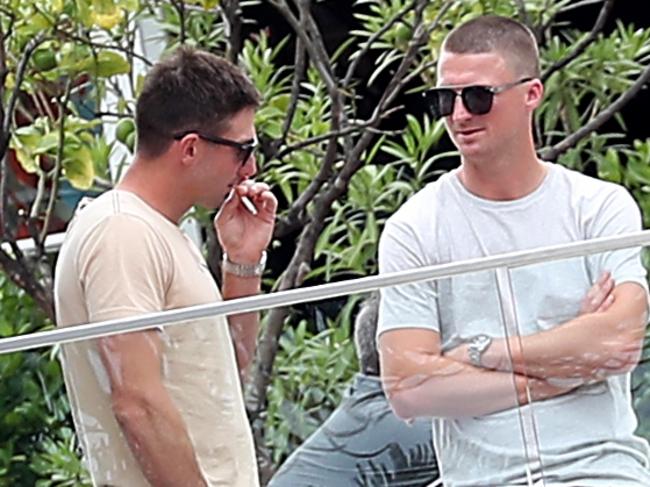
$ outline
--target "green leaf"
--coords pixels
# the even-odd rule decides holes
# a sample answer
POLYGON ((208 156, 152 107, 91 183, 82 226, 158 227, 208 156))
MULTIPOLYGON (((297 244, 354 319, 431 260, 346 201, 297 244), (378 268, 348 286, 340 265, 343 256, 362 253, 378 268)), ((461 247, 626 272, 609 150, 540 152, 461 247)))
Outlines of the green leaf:
POLYGON ((98 77, 109 77, 120 74, 125 74, 130 72, 130 65, 126 59, 121 55, 113 51, 104 50, 99 52, 96 58, 91 56, 75 64, 72 68, 79 72, 88 72, 98 77))
POLYGON ((86 147, 79 147, 74 150, 66 153, 66 157, 63 162, 63 168, 66 177, 75 188, 83 190, 91 188, 95 175, 93 160, 91 153, 86 147))
POLYGON ((628 175, 633 181, 647 185, 650 185, 650 166, 641 162, 633 159, 628 161, 627 167, 628 175))
POLYGON ((15 151, 17 159, 21 166, 27 173, 32 174, 37 173, 40 167, 40 156, 34 156, 32 152, 25 150, 21 148, 16 148, 15 151))
POLYGON ((121 22, 124 16, 124 11, 117 5, 116 5, 114 0, 93 0, 91 19, 93 23, 102 28, 109 30, 113 28, 121 22))
POLYGON ((617 183, 622 182, 622 171, 619 157, 617 152, 610 148, 604 156, 598 160, 598 176, 603 179, 617 183))
POLYGON ((58 147, 59 143, 59 134, 55 132, 49 132, 42 136, 36 145, 34 149, 34 153, 37 154, 53 153, 58 147))

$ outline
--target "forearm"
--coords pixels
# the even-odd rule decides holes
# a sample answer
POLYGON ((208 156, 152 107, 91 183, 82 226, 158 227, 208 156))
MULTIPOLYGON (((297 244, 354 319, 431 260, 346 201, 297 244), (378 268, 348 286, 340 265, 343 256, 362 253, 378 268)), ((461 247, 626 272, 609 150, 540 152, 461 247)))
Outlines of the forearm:
POLYGON ((193 446, 181 416, 169 398, 156 400, 156 404, 139 403, 114 407, 115 414, 133 454, 140 466, 142 472, 153 487, 172 487, 180 485, 191 487, 204 487, 208 485, 202 474, 196 458, 193 446))
POLYGON ((483 362, 486 367, 501 370, 511 370, 541 378, 557 380, 578 379, 585 381, 601 380, 609 375, 630 372, 638 362, 641 353, 647 317, 647 295, 642 287, 634 283, 625 283, 616 288, 615 304, 606 312, 590 313, 579 316, 552 329, 528 336, 509 338, 507 342, 503 340, 495 340, 494 346, 490 346, 485 353, 483 362))
MULTIPOLYGON (((259 327, 259 312, 252 312, 233 315, 228 317, 229 326, 235 348, 238 365, 242 379, 246 377, 246 372, 255 355, 256 344, 259 327)), ((254 277, 243 278, 228 273, 224 273, 222 291, 224 299, 232 299, 259 294, 261 281, 260 278, 254 277)))
POLYGON ((624 373, 632 370, 640 358, 643 335, 643 328, 636 326, 620 326, 614 327, 602 316, 593 314, 582 316, 563 324, 557 328, 519 339, 515 337, 509 339, 509 346, 513 356, 512 365, 515 372, 528 374, 532 376, 547 379, 581 379, 585 381, 602 380, 610 375, 624 373))
POLYGON ((383 379, 391 403, 397 415, 404 418, 424 417, 456 417, 481 416, 513 408, 528 403, 529 399, 541 400, 563 394, 571 390, 571 387, 554 387, 542 380, 528 379, 522 375, 508 372, 492 371, 475 367, 443 357, 433 357, 423 361, 421 356, 417 364, 421 371, 397 379, 391 386, 388 376, 383 379))

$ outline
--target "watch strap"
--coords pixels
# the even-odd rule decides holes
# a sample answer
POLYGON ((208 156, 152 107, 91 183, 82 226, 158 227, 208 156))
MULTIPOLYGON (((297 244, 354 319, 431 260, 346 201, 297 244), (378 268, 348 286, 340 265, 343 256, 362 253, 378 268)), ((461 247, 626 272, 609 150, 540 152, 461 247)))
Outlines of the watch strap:
POLYGON ((260 277, 262 276, 266 266, 267 252, 263 251, 259 262, 255 264, 248 264, 236 263, 229 259, 228 254, 224 252, 222 263, 222 272, 231 274, 240 277, 260 277))
POLYGON ((474 366, 479 367, 483 366, 481 359, 483 354, 492 343, 492 338, 487 335, 481 334, 471 338, 468 342, 468 354, 470 361, 474 366))

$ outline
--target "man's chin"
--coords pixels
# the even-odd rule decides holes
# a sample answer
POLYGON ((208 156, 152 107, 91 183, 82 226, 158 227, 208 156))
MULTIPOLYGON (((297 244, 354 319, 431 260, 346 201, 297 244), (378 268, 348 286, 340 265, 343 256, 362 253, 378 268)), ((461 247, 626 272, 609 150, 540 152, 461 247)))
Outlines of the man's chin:
POLYGON ((457 147, 461 156, 465 159, 483 158, 487 156, 488 152, 485 147, 480 144, 457 144, 457 147))
POLYGON ((204 210, 209 211, 219 210, 223 205, 227 199, 227 195, 218 200, 217 199, 207 200, 203 200, 196 203, 195 202, 195 206, 199 208, 204 210))

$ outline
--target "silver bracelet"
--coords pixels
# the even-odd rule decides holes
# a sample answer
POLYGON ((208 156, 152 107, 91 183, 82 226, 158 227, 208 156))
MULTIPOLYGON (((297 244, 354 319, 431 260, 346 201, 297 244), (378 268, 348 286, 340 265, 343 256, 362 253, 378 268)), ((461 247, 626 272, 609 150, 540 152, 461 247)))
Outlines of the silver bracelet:
POLYGON ((222 263, 222 272, 231 274, 240 277, 260 277, 262 276, 266 266, 267 256, 267 252, 263 251, 259 262, 255 264, 243 264, 234 262, 229 259, 228 254, 224 252, 222 263))

